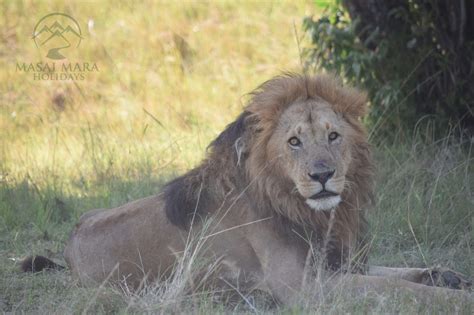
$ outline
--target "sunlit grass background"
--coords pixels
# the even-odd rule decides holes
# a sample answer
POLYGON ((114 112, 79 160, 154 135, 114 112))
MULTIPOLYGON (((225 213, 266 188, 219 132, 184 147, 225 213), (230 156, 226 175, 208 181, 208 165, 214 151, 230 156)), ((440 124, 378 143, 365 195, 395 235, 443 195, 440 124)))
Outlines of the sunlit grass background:
MULTIPOLYGON (((80 214, 92 208, 111 207, 158 192, 165 181, 199 163, 210 140, 241 111, 247 99, 246 94, 266 80, 284 71, 302 71, 301 50, 307 43, 300 28, 303 16, 320 14, 323 6, 308 2, 235 2, 199 3, 104 1, 100 2, 22 1, 1 0, 0 5, 0 128, 2 145, 0 163, 0 311, 63 312, 90 310, 103 312, 124 311, 131 303, 129 298, 78 287, 66 273, 35 275, 19 274, 15 260, 33 252, 61 260, 61 253, 69 232, 80 214), (87 74, 84 81, 34 81, 31 73, 17 72, 16 63, 33 63, 45 60, 31 38, 33 28, 41 17, 52 12, 64 12, 74 17, 82 28, 84 40, 71 56, 71 61, 96 62, 100 72, 87 74)), ((473 239, 474 209, 471 140, 449 137, 437 142, 415 130, 411 143, 377 143, 375 148, 378 165, 377 204, 370 218, 374 238, 372 262, 397 266, 430 266, 441 264, 474 275, 473 239)), ((442 310, 440 305, 420 307, 415 304, 388 303, 384 298, 369 301, 344 301, 339 308, 319 303, 316 311, 395 311, 442 310)), ((224 312, 223 306, 203 303, 200 307, 207 311, 224 312)))

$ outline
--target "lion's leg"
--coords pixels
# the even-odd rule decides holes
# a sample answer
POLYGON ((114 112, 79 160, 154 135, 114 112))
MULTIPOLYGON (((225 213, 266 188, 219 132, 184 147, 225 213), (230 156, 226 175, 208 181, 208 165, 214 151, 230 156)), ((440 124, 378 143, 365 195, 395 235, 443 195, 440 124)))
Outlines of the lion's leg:
POLYGON ((287 242, 283 241, 280 235, 278 235, 272 225, 264 224, 256 224, 248 227, 249 232, 248 235, 253 235, 258 236, 249 238, 255 253, 260 263, 262 272, 261 286, 268 290, 276 300, 285 305, 291 305, 295 303, 302 286, 304 276, 307 251, 303 247, 293 246, 287 242))
POLYGON ((369 266, 367 275, 372 276, 379 276, 383 277, 403 279, 409 281, 417 283, 421 283, 422 281, 423 274, 430 270, 427 268, 396 268, 377 266, 369 266))
POLYGON ((304 275, 304 264, 302 264, 297 255, 283 251, 275 250, 275 256, 267 256, 268 258, 263 264, 263 269, 264 273, 263 282, 276 300, 285 305, 291 305, 295 303, 302 286, 304 275))
POLYGON ((473 296, 469 293, 465 291, 453 290, 437 287, 432 287, 397 278, 360 275, 353 274, 341 276, 340 281, 334 281, 344 290, 348 290, 356 294, 364 293, 370 291, 382 294, 396 291, 398 292, 412 295, 418 299, 423 300, 436 297, 451 299, 458 299, 463 302, 474 302, 473 296))
POLYGON ((396 268, 376 266, 369 266, 368 273, 369 276, 378 276, 392 278, 396 278, 431 286, 440 286, 455 289, 466 289, 470 288, 472 283, 466 276, 448 269, 436 268, 396 268))

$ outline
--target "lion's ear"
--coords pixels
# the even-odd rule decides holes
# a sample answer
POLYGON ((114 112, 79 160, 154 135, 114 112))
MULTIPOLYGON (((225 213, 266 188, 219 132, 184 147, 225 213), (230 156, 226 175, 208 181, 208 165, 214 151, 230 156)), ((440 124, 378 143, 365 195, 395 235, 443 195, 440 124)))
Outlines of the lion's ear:
POLYGON ((240 137, 235 141, 234 146, 237 157, 237 164, 239 167, 241 160, 242 156, 247 152, 248 148, 248 147, 245 140, 241 137, 240 137))
POLYGON ((236 143, 237 140, 242 137, 245 131, 246 125, 246 120, 249 115, 248 111, 244 111, 235 121, 229 124, 221 134, 215 139, 210 143, 209 148, 216 149, 220 147, 227 147, 236 143))
POLYGON ((250 139, 253 125, 252 120, 248 111, 244 111, 235 121, 228 125, 225 129, 217 138, 212 141, 208 147, 209 151, 220 156, 227 156, 228 159, 232 158, 232 159, 236 158, 236 165, 240 165, 245 158, 248 152, 250 139))

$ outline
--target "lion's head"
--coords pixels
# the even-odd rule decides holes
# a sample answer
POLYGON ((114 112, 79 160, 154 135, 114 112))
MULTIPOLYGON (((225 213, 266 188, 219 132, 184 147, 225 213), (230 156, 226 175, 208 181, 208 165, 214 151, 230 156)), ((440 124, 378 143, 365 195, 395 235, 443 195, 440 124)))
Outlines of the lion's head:
POLYGON ((370 159, 369 149, 364 128, 360 121, 365 111, 366 95, 352 88, 345 87, 332 76, 320 76, 284 75, 266 82, 255 91, 249 104, 245 109, 247 130, 252 131, 244 135, 243 147, 247 148, 248 153, 247 172, 250 179, 254 178, 260 192, 268 197, 276 210, 294 219, 305 221, 312 216, 309 209, 315 212, 332 209, 344 204, 345 208, 360 209, 371 199, 372 163, 370 159), (282 196, 287 196, 294 199, 293 203, 282 196), (301 201, 308 206, 301 206, 301 201), (279 200, 273 200, 278 196, 279 200))

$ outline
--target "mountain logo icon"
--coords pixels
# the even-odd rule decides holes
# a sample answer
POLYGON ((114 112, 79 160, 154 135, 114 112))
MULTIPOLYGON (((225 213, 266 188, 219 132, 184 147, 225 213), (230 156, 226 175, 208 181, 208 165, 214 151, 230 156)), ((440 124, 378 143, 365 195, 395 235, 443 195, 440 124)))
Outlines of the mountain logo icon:
POLYGON ((33 39, 37 47, 44 50, 47 58, 55 60, 65 59, 64 53, 65 55, 69 49, 77 48, 83 39, 80 27, 76 20, 67 14, 61 13, 51 13, 41 18, 34 28, 32 39, 33 39))

